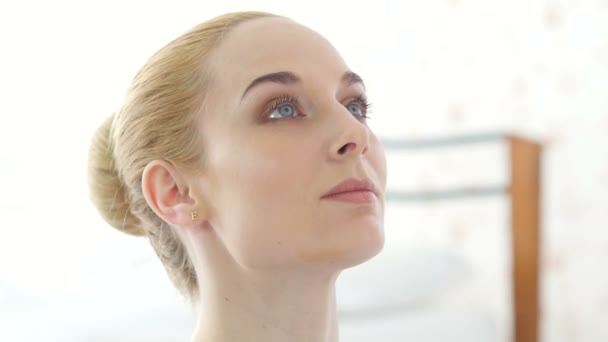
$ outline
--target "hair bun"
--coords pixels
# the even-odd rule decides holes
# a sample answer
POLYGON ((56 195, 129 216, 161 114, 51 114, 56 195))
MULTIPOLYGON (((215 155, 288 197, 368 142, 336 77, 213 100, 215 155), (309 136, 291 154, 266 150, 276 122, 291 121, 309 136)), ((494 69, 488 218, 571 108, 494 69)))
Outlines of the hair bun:
POLYGON ((110 115, 96 131, 90 145, 88 160, 88 182, 90 197, 92 201, 103 218, 113 227, 128 234, 140 236, 145 234, 140 221, 131 211, 127 190, 120 178, 115 165, 111 132, 114 115, 110 115))

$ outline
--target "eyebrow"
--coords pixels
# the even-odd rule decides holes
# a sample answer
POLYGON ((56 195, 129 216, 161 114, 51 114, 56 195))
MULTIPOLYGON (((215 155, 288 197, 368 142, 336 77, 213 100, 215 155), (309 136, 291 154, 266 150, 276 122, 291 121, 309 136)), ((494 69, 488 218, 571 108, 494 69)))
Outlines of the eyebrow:
MULTIPOLYGON (((276 83, 288 85, 301 82, 301 78, 291 72, 287 71, 281 71, 263 75, 258 77, 251 82, 244 92, 241 99, 254 87, 261 84, 266 83, 276 83)), ((341 82, 348 86, 358 83, 362 85, 365 89, 365 85, 361 77, 357 74, 351 71, 346 71, 341 78, 341 82)))

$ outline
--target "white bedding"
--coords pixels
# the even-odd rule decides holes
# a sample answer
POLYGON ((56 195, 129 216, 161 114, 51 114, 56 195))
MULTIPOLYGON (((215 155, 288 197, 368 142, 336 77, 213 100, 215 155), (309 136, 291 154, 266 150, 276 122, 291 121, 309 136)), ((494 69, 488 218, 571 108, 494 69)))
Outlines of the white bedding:
MULTIPOLYGON (((443 251, 421 250, 397 250, 389 248, 367 263, 345 271, 339 279, 337 286, 341 342, 355 342, 375 340, 384 342, 399 341, 436 342, 449 340, 453 342, 500 341, 495 324, 495 317, 487 313, 471 310, 467 311, 446 309, 438 305, 442 296, 468 279, 469 271, 465 262, 456 255, 443 251)), ((166 278, 164 271, 152 254, 148 262, 141 263, 141 255, 137 255, 140 265, 129 272, 113 269, 123 277, 118 282, 107 274, 91 272, 88 286, 80 292, 40 302, 26 302, 13 288, 11 296, 2 296, 0 341, 95 342, 99 341, 130 342, 188 341, 193 328, 193 316, 187 303, 179 297, 166 278)), ((124 260, 116 260, 117 264, 124 266, 124 260)), ((95 260, 87 265, 96 265, 95 260)))

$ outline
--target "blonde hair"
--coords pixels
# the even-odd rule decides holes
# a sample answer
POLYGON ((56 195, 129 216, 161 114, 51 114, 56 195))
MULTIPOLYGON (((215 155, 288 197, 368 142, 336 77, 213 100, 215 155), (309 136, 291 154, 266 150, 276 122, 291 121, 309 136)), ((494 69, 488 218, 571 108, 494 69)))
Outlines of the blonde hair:
POLYGON ((103 218, 112 226, 129 234, 147 236, 174 285, 185 294, 193 298, 199 293, 195 271, 187 252, 170 225, 157 216, 148 205, 142 193, 142 174, 145 167, 152 160, 168 160, 177 165, 188 167, 204 167, 204 154, 196 124, 196 115, 204 105, 205 91, 209 85, 211 75, 205 70, 209 54, 232 28, 239 24, 252 19, 276 16, 266 12, 240 12, 226 14, 197 25, 156 52, 136 74, 126 96, 122 108, 103 122, 91 142, 88 165, 88 180, 91 199, 103 218))

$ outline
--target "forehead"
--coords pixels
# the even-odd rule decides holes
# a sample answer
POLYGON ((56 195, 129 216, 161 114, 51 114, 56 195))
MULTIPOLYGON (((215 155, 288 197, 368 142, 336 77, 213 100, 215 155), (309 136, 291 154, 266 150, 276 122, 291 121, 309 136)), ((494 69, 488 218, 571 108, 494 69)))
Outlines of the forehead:
POLYGON ((272 17, 256 19, 240 24, 227 34, 211 56, 210 61, 210 72, 215 75, 214 79, 225 86, 229 83, 230 87, 239 86, 243 87, 253 79, 263 74, 280 71, 291 71, 306 80, 307 76, 320 75, 327 77, 335 75, 336 80, 348 69, 342 58, 332 45, 323 37, 314 31, 287 18, 276 18, 272 17))

